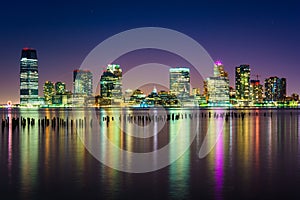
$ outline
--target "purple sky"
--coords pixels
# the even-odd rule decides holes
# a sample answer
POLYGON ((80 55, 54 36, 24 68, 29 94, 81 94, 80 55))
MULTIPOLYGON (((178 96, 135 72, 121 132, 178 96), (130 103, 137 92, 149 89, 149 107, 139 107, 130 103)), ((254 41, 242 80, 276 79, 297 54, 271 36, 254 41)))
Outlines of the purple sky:
MULTIPOLYGON (((0 80, 0 103, 6 103, 9 99, 15 103, 19 103, 19 61, 22 47, 32 47, 38 50, 40 85, 40 95, 42 95, 42 85, 46 80, 67 82, 67 88, 71 90, 72 70, 79 67, 84 59, 91 50, 102 41, 111 36, 122 31, 139 27, 155 26, 173 29, 181 32, 191 37, 200 43, 208 52, 214 60, 221 60, 229 73, 232 86, 234 82, 234 67, 245 63, 250 64, 252 75, 260 74, 261 81, 270 76, 287 77, 288 95, 294 92, 300 93, 298 60, 300 49, 300 4, 296 1, 284 1, 280 3, 269 1, 242 1, 206 1, 195 2, 183 1, 132 1, 128 2, 122 1, 84 1, 80 3, 54 1, 36 1, 17 1, 2 3, 0 10, 1 29, 0 33, 1 55, 0 65, 1 69, 0 80)), ((178 60, 178 64, 167 56, 161 60, 150 54, 139 58, 135 61, 134 55, 129 56, 121 61, 125 65, 131 65, 157 59, 166 64, 183 65, 184 61, 178 60)), ((133 66, 123 66, 125 70, 133 66)))

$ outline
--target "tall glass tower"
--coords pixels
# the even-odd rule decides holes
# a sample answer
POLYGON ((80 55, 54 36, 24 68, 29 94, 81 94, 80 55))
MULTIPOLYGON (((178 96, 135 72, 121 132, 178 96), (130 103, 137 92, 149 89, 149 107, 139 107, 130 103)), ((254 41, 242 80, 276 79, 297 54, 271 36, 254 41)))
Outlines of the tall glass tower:
POLYGON ((108 98, 117 99, 121 99, 122 97, 122 70, 120 67, 120 65, 113 64, 109 64, 107 67, 106 71, 102 74, 100 81, 100 93, 101 97, 108 98))
POLYGON ((214 67, 214 76, 212 77, 207 78, 206 87, 207 85, 207 96, 206 98, 208 103, 212 105, 224 105, 224 106, 229 104, 229 84, 228 73, 224 70, 224 66, 223 65, 220 61, 216 61, 214 67))
POLYGON ((175 95, 179 98, 188 98, 190 94, 190 72, 189 68, 171 68, 169 69, 170 81, 170 92, 175 95))
POLYGON ((50 81, 46 81, 44 84, 43 88, 44 98, 44 102, 47 106, 48 105, 52 104, 52 97, 54 96, 55 92, 55 90, 54 83, 50 81))
POLYGON ((236 67, 235 72, 235 76, 236 94, 236 98, 239 100, 250 100, 250 66, 248 65, 241 65, 238 67, 236 67))
POLYGON ((286 96, 286 79, 284 78, 279 78, 275 76, 276 77, 272 77, 265 79, 265 99, 268 101, 284 101, 284 100, 286 96))
POLYGON ((35 49, 25 48, 23 48, 22 51, 20 63, 20 105, 26 106, 35 105, 39 104, 38 93, 38 66, 37 53, 35 49))
POLYGON ((78 95, 91 96, 93 93, 93 77, 92 73, 88 70, 78 70, 78 69, 73 71, 73 93, 74 95, 78 95))

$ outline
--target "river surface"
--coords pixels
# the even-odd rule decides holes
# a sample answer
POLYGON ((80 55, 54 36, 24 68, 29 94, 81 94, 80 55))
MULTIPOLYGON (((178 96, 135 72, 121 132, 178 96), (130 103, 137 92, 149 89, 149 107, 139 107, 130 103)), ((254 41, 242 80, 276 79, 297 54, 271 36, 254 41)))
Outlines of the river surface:
POLYGON ((300 199, 299 187, 300 183, 300 112, 296 109, 262 109, 228 110, 217 109, 213 110, 181 109, 106 109, 39 109, 35 110, 0 109, 1 128, 0 133, 0 199, 7 199, 289 199, 300 199), (27 118, 35 120, 33 124, 27 124, 27 118), (26 125, 21 125, 21 118, 26 120, 26 125), (137 158, 129 154, 146 155, 137 158), (19 118, 19 125, 12 121, 19 118))

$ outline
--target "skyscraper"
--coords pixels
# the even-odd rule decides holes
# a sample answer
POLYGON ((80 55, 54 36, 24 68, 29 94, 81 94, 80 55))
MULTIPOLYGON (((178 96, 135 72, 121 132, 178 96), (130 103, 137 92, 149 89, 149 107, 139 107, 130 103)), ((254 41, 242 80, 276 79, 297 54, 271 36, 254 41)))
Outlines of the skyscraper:
POLYGON ((263 86, 261 85, 259 80, 250 80, 250 98, 253 103, 262 103, 263 101, 263 86))
POLYGON ((102 98, 118 99, 122 99, 122 70, 120 67, 120 65, 113 64, 109 64, 106 69, 101 76, 100 83, 100 94, 102 98))
POLYGON ((227 77, 228 79, 228 74, 224 69, 224 67, 221 61, 216 61, 214 65, 214 77, 227 77))
POLYGON ((235 76, 236 94, 236 99, 239 100, 250 100, 250 66, 248 65, 241 65, 238 67, 236 67, 235 72, 235 76))
POLYGON ((46 81, 44 84, 43 88, 44 98, 44 103, 47 105, 51 105, 52 103, 52 97, 54 96, 55 92, 54 83, 50 81, 46 81))
POLYGON ((93 77, 92 73, 88 70, 78 70, 78 69, 73 71, 73 93, 74 95, 91 96, 93 93, 93 77))
POLYGON ((66 84, 62 82, 56 82, 55 85, 56 94, 64 94, 66 91, 66 84))
POLYGON ((39 104, 38 93, 38 66, 37 53, 35 49, 25 48, 23 48, 22 51, 20 63, 20 105, 24 106, 37 105, 39 104))
POLYGON ((170 81, 170 90, 171 94, 175 95, 179 98, 188 98, 190 95, 190 69, 188 68, 171 68, 169 69, 170 81))
POLYGON ((275 76, 276 77, 272 77, 265 79, 265 95, 266 101, 284 101, 284 100, 286 96, 286 79, 284 78, 279 78, 275 76))
POLYGON ((216 105, 224 105, 229 104, 229 83, 228 74, 229 73, 225 72, 223 64, 219 61, 216 61, 214 67, 214 76, 212 77, 207 78, 207 101, 209 104, 216 105))

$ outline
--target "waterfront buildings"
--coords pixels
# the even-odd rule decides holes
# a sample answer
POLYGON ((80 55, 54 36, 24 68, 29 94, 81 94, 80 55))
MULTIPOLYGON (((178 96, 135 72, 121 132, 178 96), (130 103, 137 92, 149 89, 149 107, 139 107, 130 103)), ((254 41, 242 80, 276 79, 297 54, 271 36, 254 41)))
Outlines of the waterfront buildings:
POLYGON ((113 64, 109 64, 106 69, 101 76, 100 83, 100 96, 103 98, 109 99, 118 100, 122 99, 122 70, 120 67, 120 65, 113 64))
POLYGON ((262 103, 263 101, 263 86, 261 85, 259 80, 250 80, 250 98, 253 104, 254 103, 262 103))
POLYGON ((200 88, 193 88, 192 91, 192 95, 195 96, 200 96, 201 92, 200 94, 200 88))
POLYGON ((272 77, 265 79, 265 100, 270 102, 277 101, 284 101, 286 96, 286 79, 284 78, 278 78, 277 76, 273 76, 275 77, 272 77))
POLYGON ((83 106, 87 105, 86 100, 92 96, 93 94, 93 74, 88 70, 78 70, 78 69, 73 71, 73 95, 72 102, 73 106, 83 106))
POLYGON ((299 95, 295 93, 294 92, 291 96, 294 101, 299 101, 299 95))
POLYGON ((221 61, 216 61, 214 65, 214 77, 226 77, 228 80, 228 73, 224 70, 224 66, 221 61))
POLYGON ((190 94, 190 69, 188 68, 171 68, 169 69, 170 83, 170 93, 177 96, 177 98, 179 98, 183 100, 189 98, 190 94))
POLYGON ((178 107, 182 106, 182 104, 175 95, 163 90, 158 92, 155 86, 151 93, 147 96, 140 90, 139 89, 135 90, 132 96, 131 97, 133 101, 137 104, 137 102, 140 106, 141 107, 153 107, 157 106, 170 107, 178 107))
POLYGON ((234 105, 235 103, 236 105, 236 95, 235 88, 231 86, 229 88, 229 94, 230 104, 234 105))
POLYGON ((66 87, 65 83, 61 82, 56 82, 54 85, 54 83, 50 81, 46 81, 44 84, 43 88, 44 96, 44 102, 45 106, 53 105, 54 106, 66 106, 71 103, 68 102, 72 99, 72 96, 70 92, 66 91, 66 87))
POLYGON ((236 98, 238 101, 242 101, 246 102, 250 100, 250 67, 251 66, 243 64, 245 65, 241 65, 235 69, 235 82, 236 94, 236 98))
POLYGON ((199 103, 197 103, 199 106, 200 101, 202 96, 201 95, 200 88, 193 88, 192 91, 192 95, 195 101, 199 103))
POLYGON ((279 106, 294 105, 298 104, 299 97, 296 93, 291 96, 286 95, 286 78, 279 78, 275 76, 265 79, 264 90, 262 85, 259 80, 250 80, 250 65, 241 65, 235 69, 235 88, 229 86, 229 81, 228 74, 225 70, 223 65, 220 61, 216 61, 214 67, 214 75, 205 79, 203 94, 200 94, 200 88, 193 88, 191 96, 190 89, 190 68, 173 68, 169 69, 170 86, 170 91, 164 91, 158 92, 154 90, 148 96, 139 90, 126 90, 124 97, 122 93, 122 70, 118 64, 109 64, 103 73, 100 80, 100 96, 96 97, 96 102, 93 93, 93 76, 91 72, 87 70, 73 70, 73 93, 66 91, 66 84, 62 82, 56 82, 46 81, 43 87, 44 99, 38 97, 38 64, 37 53, 35 49, 25 48, 22 51, 20 63, 20 107, 24 106, 29 107, 42 105, 42 99, 44 102, 45 106, 53 105, 54 106, 66 106, 109 105, 114 104, 120 106, 125 105, 142 104, 153 106, 157 105, 170 106, 181 106, 198 105, 203 106, 210 105, 215 106, 230 105, 246 106, 250 105, 263 106, 270 106, 275 105, 279 106))
POLYGON ((66 89, 66 84, 64 82, 60 82, 60 81, 55 83, 55 94, 52 98, 52 103, 57 106, 65 106, 69 104, 70 99, 72 99, 72 95, 66 89))
POLYGON ((92 73, 88 70, 80 70, 78 69, 73 71, 73 93, 74 95, 85 96, 91 96, 93 93, 93 77, 92 73))
POLYGON ((55 94, 55 90, 54 83, 50 81, 46 81, 44 84, 43 88, 44 98, 44 104, 47 105, 51 105, 52 103, 52 99, 55 94))
POLYGON ((228 74, 229 73, 225 72, 224 67, 220 61, 216 61, 214 67, 214 76, 212 77, 207 78, 207 84, 206 82, 207 91, 207 101, 209 105, 229 105, 229 83, 228 74))
POLYGON ((66 84, 62 82, 56 82, 55 85, 55 90, 57 95, 60 95, 65 94, 66 90, 66 84))
POLYGON ((137 90, 134 90, 130 98, 130 101, 134 103, 135 104, 141 104, 141 103, 146 97, 146 95, 139 89, 135 89, 137 90))
POLYGON ((38 95, 38 78, 39 80, 38 71, 38 64, 37 53, 35 49, 27 48, 23 48, 22 50, 20 64, 20 105, 23 106, 30 106, 39 105, 40 103, 38 95))

